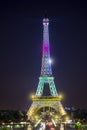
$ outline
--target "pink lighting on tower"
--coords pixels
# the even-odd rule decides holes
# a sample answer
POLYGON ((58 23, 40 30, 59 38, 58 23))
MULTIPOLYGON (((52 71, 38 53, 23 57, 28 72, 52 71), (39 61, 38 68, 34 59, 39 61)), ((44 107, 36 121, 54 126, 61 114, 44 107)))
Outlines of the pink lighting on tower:
POLYGON ((43 51, 46 52, 48 52, 49 48, 45 42, 43 46, 43 51))
POLYGON ((43 76, 47 75, 50 75, 51 77, 52 73, 51 66, 50 51, 49 38, 49 19, 48 18, 44 18, 43 21, 43 51, 42 62, 41 71, 41 75, 45 75, 43 76))

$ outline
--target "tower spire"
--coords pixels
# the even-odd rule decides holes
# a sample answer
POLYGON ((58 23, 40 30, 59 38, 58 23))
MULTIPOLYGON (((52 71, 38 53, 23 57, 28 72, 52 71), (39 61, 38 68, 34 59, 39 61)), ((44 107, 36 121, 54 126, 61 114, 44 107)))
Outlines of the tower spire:
POLYGON ((50 51, 49 36, 49 19, 48 18, 44 18, 43 21, 43 46, 42 59, 41 74, 40 79, 39 77, 39 82, 36 93, 36 96, 42 96, 43 95, 43 91, 45 84, 49 84, 49 86, 50 92, 52 96, 57 96, 58 95, 54 82, 54 77, 52 75, 51 63, 50 60, 51 62, 50 55, 50 51))
POLYGON ((41 76, 51 76, 52 75, 51 62, 50 55, 50 51, 49 38, 49 19, 48 18, 44 18, 43 21, 43 47, 42 60, 41 72, 41 76))

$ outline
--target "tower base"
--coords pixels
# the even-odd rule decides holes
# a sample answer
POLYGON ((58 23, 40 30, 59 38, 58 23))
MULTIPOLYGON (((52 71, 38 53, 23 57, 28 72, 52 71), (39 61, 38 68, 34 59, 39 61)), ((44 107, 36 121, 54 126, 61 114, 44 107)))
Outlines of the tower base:
POLYGON ((60 121, 64 119, 64 117, 66 114, 66 113, 61 103, 61 97, 59 96, 54 96, 56 97, 52 96, 44 96, 36 97, 38 96, 33 96, 33 102, 30 108, 27 113, 28 119, 29 120, 35 124, 36 125, 38 125, 42 119, 43 121, 48 120, 49 120, 53 122, 55 126, 59 121, 60 121))

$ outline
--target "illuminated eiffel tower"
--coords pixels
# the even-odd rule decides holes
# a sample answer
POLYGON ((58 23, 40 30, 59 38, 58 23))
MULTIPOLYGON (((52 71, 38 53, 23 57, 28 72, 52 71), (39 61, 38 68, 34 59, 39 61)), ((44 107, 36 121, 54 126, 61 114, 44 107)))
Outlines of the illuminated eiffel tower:
POLYGON ((58 123, 58 120, 62 119, 62 117, 67 114, 66 113, 61 103, 61 97, 62 96, 58 95, 55 85, 54 80, 54 78, 52 74, 51 64, 50 53, 49 36, 49 20, 48 18, 44 18, 43 21, 43 50, 42 59, 41 74, 39 79, 39 83, 37 89, 36 94, 32 96, 33 103, 32 104, 29 109, 27 113, 28 119, 29 120, 30 120, 36 123, 41 121, 42 119, 46 120, 45 119, 51 120, 56 124, 57 121, 58 123), (44 87, 49 87, 50 95, 48 95, 44 96, 44 87))

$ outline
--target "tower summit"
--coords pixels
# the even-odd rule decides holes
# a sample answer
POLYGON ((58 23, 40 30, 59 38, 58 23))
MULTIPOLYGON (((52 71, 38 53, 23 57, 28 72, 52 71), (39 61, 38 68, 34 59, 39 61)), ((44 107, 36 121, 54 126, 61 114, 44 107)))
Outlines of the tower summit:
POLYGON ((54 124, 58 123, 58 120, 62 119, 65 114, 66 116, 66 113, 61 103, 61 98, 58 94, 55 86, 54 79, 53 75, 52 74, 51 64, 50 59, 51 61, 50 56, 50 51, 49 34, 49 20, 48 18, 44 18, 43 21, 43 40, 42 57, 41 74, 40 73, 39 81, 36 93, 32 98, 33 102, 27 113, 28 118, 29 120, 34 122, 36 124, 42 120, 47 120, 46 117, 48 117, 51 121, 55 122, 54 124), (49 96, 47 95, 48 96, 43 96, 44 88, 45 87, 47 91, 47 87, 48 87, 50 91, 50 95, 49 96), (58 116, 57 120, 55 119, 56 115, 58 116))

